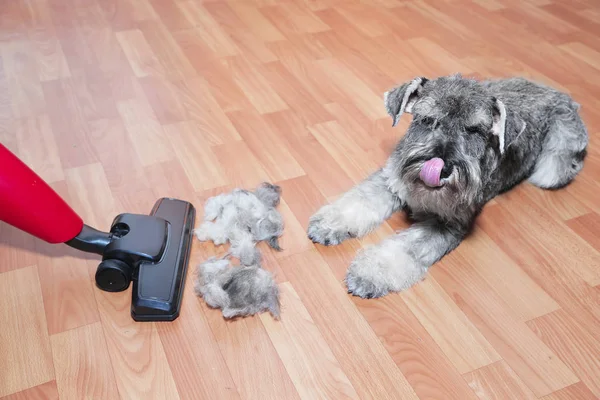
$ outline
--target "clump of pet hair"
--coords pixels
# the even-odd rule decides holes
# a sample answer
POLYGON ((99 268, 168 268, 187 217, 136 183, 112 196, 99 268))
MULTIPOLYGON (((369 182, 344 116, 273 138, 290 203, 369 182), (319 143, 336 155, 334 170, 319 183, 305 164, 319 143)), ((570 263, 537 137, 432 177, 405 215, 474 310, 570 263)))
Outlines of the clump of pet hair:
POLYGON ((284 224, 282 216, 276 208, 280 203, 281 190, 279 186, 264 182, 252 192, 244 189, 235 189, 229 193, 224 193, 210 198, 206 201, 204 220, 200 227, 194 231, 200 241, 212 240, 216 246, 227 243, 231 243, 230 254, 239 259, 242 265, 254 265, 260 261, 260 253, 255 246, 257 242, 266 241, 274 250, 281 251, 278 239, 283 234, 284 224))
POLYGON ((262 312, 269 311, 276 320, 280 320, 280 309, 279 290, 271 272, 262 269, 258 264, 247 266, 233 267, 228 259, 212 257, 198 266, 195 290, 198 296, 202 297, 211 308, 220 308, 224 317, 228 319, 249 316, 262 312))

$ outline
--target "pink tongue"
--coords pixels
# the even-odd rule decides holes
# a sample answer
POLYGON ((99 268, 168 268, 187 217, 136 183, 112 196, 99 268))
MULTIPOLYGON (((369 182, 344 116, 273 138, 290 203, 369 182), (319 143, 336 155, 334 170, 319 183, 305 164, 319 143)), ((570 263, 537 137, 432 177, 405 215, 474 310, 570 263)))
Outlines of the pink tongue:
POLYGON ((428 186, 435 187, 440 185, 440 180, 441 172, 444 166, 444 161, 439 158, 434 158, 429 160, 424 163, 420 172, 420 177, 423 182, 428 186))

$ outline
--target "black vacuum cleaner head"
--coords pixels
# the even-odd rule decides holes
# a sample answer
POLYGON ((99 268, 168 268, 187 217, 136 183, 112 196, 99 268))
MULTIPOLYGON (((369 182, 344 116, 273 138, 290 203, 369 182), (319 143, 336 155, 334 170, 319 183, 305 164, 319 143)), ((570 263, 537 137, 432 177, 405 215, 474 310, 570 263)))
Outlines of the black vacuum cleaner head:
POLYGON ((126 290, 133 280, 131 311, 132 318, 137 321, 172 321, 179 316, 188 265, 195 219, 195 209, 191 203, 171 198, 163 198, 157 201, 149 215, 121 214, 114 219, 109 233, 101 232, 85 225, 81 233, 67 244, 81 250, 101 254, 103 258, 98 267, 95 277, 97 286, 102 290, 114 292, 126 290))

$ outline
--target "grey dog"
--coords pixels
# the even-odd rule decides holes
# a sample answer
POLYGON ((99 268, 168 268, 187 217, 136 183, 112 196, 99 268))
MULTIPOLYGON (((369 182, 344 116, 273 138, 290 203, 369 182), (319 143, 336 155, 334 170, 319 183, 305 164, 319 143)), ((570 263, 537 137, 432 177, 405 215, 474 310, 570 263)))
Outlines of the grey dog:
POLYGON ((397 211, 405 210, 414 222, 410 227, 360 252, 350 265, 345 280, 349 293, 366 298, 378 297, 407 289, 424 278, 429 268, 458 246, 471 229, 474 221, 486 202, 525 180, 543 189, 558 189, 570 183, 583 167, 588 141, 588 132, 579 114, 579 105, 568 95, 545 85, 520 78, 474 80, 457 74, 431 79, 419 77, 385 93, 384 102, 395 126, 403 113, 412 114, 412 122, 385 164, 334 202, 323 207, 309 220, 308 235, 314 242, 326 245, 335 245, 350 237, 360 237, 370 232, 397 211))

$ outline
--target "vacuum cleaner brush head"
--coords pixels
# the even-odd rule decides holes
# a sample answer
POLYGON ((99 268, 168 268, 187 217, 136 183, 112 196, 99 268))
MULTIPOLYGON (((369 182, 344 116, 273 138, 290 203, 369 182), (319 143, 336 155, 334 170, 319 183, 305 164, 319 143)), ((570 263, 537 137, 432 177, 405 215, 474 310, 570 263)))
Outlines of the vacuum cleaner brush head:
MULTIPOLYGON (((152 216, 163 219, 168 222, 167 234, 164 240, 165 247, 158 262, 146 261, 141 262, 138 268, 137 279, 133 278, 133 285, 131 311, 132 318, 137 321, 172 321, 179 315, 189 261, 189 257, 192 241, 192 235, 195 219, 195 210, 191 203, 174 199, 163 198, 156 203, 151 213, 152 216)), ((142 233, 141 240, 146 236, 142 233)))
POLYGON ((114 219, 109 233, 105 233, 85 225, 79 234, 65 244, 83 251, 101 254, 102 258, 95 275, 96 284, 100 289, 111 292, 125 291, 133 280, 131 311, 132 318, 137 321, 172 321, 179 315, 189 260, 195 216, 195 209, 191 203, 171 198, 161 198, 155 204, 150 215, 128 214, 120 214, 114 219))

